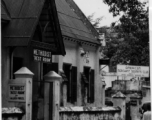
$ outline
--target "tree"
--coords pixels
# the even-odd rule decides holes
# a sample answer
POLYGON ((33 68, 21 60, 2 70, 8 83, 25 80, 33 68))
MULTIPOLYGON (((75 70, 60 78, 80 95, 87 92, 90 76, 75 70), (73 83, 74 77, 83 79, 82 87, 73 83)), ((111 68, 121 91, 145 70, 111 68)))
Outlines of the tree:
POLYGON ((148 12, 148 8, 146 9, 145 7, 146 3, 142 3, 138 0, 104 0, 104 3, 108 5, 110 8, 109 7, 109 12, 112 12, 114 17, 119 15, 121 14, 122 15, 119 20, 120 23, 116 25, 115 23, 112 23, 112 26, 115 31, 119 34, 117 40, 113 40, 107 44, 106 52, 105 52, 108 57, 110 57, 111 61, 111 63, 114 67, 118 64, 122 64, 139 65, 149 66, 149 29, 148 12), (114 42, 116 43, 116 46, 114 47, 112 46, 114 42), (122 38, 123 40, 123 41, 121 40, 122 38), (118 42, 115 41, 120 41, 118 42))
POLYGON ((86 18, 91 22, 94 27, 94 28, 98 28, 101 20, 103 19, 103 16, 95 19, 92 17, 94 17, 94 13, 93 13, 86 18))

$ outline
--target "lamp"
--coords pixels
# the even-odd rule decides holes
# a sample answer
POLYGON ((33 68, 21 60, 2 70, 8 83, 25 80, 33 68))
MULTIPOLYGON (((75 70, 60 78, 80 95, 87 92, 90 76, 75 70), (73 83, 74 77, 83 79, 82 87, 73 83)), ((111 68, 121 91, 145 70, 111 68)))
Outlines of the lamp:
POLYGON ((79 43, 80 49, 80 55, 83 56, 86 54, 86 53, 81 44, 82 43, 79 43))
POLYGON ((80 47, 80 55, 83 56, 86 54, 86 53, 82 47, 80 47))
POLYGON ((88 62, 89 64, 89 51, 85 51, 81 44, 82 43, 79 43, 80 49, 79 47, 81 57, 83 57, 83 58, 87 64, 88 62))

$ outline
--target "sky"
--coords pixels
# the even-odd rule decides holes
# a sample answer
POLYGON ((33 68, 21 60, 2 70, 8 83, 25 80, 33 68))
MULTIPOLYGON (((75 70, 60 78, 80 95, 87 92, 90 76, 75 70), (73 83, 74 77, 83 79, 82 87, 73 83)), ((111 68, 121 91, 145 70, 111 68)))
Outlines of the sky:
POLYGON ((98 18, 103 16, 103 19, 101 21, 99 26, 101 27, 102 26, 110 26, 111 23, 118 20, 120 18, 118 17, 113 18, 112 13, 109 13, 109 12, 108 8, 109 9, 108 5, 104 4, 102 0, 74 0, 74 1, 79 7, 86 16, 88 16, 94 13, 94 19, 98 18))
MULTIPOLYGON (((108 5, 103 3, 103 0, 74 0, 74 1, 79 7, 86 16, 88 16, 94 13, 94 19, 98 18, 103 16, 103 18, 100 23, 99 27, 104 26, 110 26, 112 22, 118 21, 119 19, 119 17, 113 17, 112 13, 109 13, 109 9, 108 5)), ((140 1, 144 1, 146 0, 142 0, 140 1)))

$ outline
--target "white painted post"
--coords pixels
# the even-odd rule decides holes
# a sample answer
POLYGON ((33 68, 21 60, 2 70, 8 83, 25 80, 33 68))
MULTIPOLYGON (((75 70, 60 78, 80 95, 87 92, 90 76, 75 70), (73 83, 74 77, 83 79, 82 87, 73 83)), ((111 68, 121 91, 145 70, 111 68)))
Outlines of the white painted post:
POLYGON ((82 105, 82 100, 83 98, 81 92, 81 86, 82 88, 81 83, 81 77, 80 73, 83 72, 83 59, 81 55, 81 51, 82 49, 81 45, 78 44, 77 47, 77 54, 75 55, 77 55, 76 59, 77 71, 77 80, 78 78, 77 85, 77 104, 75 105, 79 106, 82 105))
POLYGON ((67 83, 63 82, 62 85, 63 83, 63 106, 66 106, 67 104, 67 83))
POLYGON ((99 66, 100 68, 99 61, 99 57, 101 53, 100 52, 100 48, 99 46, 96 50, 96 57, 94 57, 95 65, 95 69, 94 67, 95 71, 95 84, 94 82, 95 88, 94 87, 95 93, 95 99, 94 103, 95 101, 95 106, 98 107, 102 107, 104 105, 104 101, 105 97, 103 93, 103 87, 102 89, 103 83, 101 79, 100 80, 100 75, 99 68, 100 70, 99 66))
POLYGON ((32 86, 33 82, 32 79, 34 74, 27 68, 25 67, 23 67, 14 73, 15 75, 15 83, 24 83, 26 87, 25 90, 26 88, 26 95, 25 100, 26 98, 25 105, 25 119, 28 120, 32 120, 32 86))
POLYGON ((59 120, 59 114, 60 98, 60 84, 61 76, 56 73, 57 72, 52 71, 48 72, 44 77, 45 83, 45 88, 44 92, 45 90, 44 97, 44 120, 48 120, 52 118, 49 118, 49 98, 50 98, 49 96, 50 84, 48 84, 52 82, 53 84, 53 97, 52 95, 53 102, 53 106, 52 111, 53 109, 52 114, 53 120, 59 120))

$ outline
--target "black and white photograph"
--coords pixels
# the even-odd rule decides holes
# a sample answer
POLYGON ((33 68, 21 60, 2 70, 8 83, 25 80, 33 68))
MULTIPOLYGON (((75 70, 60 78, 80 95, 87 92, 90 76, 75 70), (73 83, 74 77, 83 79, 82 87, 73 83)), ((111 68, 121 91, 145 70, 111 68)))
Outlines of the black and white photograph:
POLYGON ((150 38, 152 39, 152 8, 152 0, 1 0, 1 30, 0 34, 1 38, 0 43, 0 63, 1 91, 0 110, 1 112, 0 119, 5 120, 152 120, 151 113, 151 78, 151 57, 152 55, 150 38))

